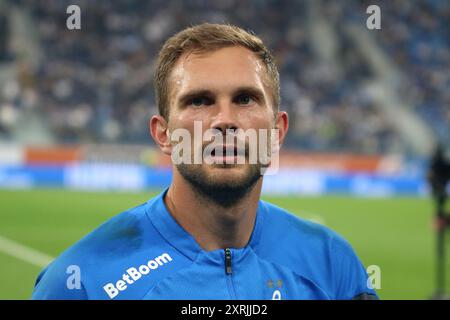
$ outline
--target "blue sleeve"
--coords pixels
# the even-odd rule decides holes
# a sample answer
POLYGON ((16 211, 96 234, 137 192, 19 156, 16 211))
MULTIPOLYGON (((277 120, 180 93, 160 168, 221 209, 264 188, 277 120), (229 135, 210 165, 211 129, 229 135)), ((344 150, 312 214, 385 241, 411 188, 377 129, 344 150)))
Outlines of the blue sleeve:
POLYGON ((335 295, 334 299, 343 300, 353 299, 362 296, 369 296, 378 299, 376 292, 371 288, 366 270, 349 243, 340 236, 336 236, 333 240, 332 245, 332 262, 333 282, 335 295))
POLYGON ((87 300, 88 298, 83 282, 78 288, 69 289, 68 280, 69 275, 65 271, 58 268, 53 268, 50 265, 41 272, 37 278, 31 300, 87 300))

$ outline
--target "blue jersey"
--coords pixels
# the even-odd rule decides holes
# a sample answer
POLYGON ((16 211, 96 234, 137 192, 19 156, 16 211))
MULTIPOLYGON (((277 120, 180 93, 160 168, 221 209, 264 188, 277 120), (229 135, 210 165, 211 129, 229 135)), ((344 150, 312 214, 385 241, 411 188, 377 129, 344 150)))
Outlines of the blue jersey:
POLYGON ((37 299, 351 299, 362 295, 376 297, 376 293, 368 285, 366 271, 349 244, 341 237, 324 226, 300 219, 282 209, 263 201, 259 201, 254 229, 246 247, 221 249, 213 251, 204 251, 188 233, 178 224, 167 210, 163 200, 166 190, 158 196, 139 206, 117 215, 83 238, 63 253, 40 273, 37 279, 32 298, 37 299))

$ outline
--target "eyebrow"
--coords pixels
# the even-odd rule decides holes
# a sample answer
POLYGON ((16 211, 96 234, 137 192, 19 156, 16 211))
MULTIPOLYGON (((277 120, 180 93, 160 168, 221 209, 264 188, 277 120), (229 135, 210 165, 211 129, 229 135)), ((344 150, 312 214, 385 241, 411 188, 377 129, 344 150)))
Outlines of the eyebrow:
POLYGON ((197 90, 191 90, 187 92, 180 96, 177 102, 178 103, 184 104, 186 102, 194 98, 202 96, 206 96, 210 97, 214 95, 212 91, 205 89, 199 89, 197 90))
MULTIPOLYGON (((207 89, 194 89, 185 93, 180 96, 177 102, 179 104, 183 104, 188 101, 194 98, 203 96, 210 97, 215 96, 214 91, 207 89)), ((235 96, 246 93, 252 96, 257 100, 264 101, 265 97, 263 91, 256 87, 252 86, 242 86, 244 87, 239 87, 234 90, 232 95, 235 96)))

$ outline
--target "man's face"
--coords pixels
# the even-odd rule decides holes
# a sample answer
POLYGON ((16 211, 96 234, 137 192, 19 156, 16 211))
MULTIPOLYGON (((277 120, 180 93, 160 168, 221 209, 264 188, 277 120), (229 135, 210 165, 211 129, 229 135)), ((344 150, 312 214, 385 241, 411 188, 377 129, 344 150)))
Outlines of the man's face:
MULTIPOLYGON (((173 69, 170 80, 170 106, 168 126, 170 133, 179 128, 187 129, 194 138, 194 121, 201 121, 203 132, 208 129, 217 129, 223 133, 224 141, 229 129, 241 129, 245 131, 249 129, 266 129, 269 133, 275 124, 275 117, 268 88, 264 66, 252 52, 244 47, 236 46, 223 48, 212 52, 198 54, 194 53, 183 55, 173 69)), ((248 157, 245 164, 207 164, 203 161, 199 164, 182 164, 176 166, 181 175, 195 186, 210 192, 220 189, 227 190, 249 188, 254 185, 261 175, 261 164, 248 164, 248 157)), ((215 159, 220 163, 231 159, 217 155, 215 159)), ((210 142, 204 140, 201 147, 205 148, 210 142)), ((248 149, 248 143, 258 143, 259 142, 246 140, 248 149)), ((196 152, 192 147, 191 152, 196 152)))

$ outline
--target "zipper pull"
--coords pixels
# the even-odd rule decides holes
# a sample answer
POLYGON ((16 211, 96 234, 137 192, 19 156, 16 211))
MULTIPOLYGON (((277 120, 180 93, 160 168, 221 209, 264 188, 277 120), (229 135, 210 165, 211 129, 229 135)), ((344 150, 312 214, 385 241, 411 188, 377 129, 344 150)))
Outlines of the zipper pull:
POLYGON ((232 274, 231 259, 231 250, 228 248, 226 248, 225 251, 225 273, 228 274, 232 274))

